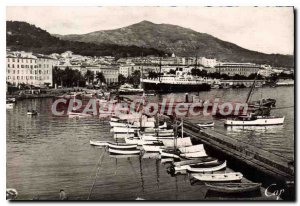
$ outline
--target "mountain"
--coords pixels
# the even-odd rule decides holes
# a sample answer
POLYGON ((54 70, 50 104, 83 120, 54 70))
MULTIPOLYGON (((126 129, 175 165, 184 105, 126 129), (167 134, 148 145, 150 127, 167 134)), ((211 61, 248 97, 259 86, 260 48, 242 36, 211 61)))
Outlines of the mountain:
POLYGON ((60 53, 64 52, 68 50, 72 51, 76 54, 79 54, 89 56, 107 56, 109 55, 117 57, 138 56, 142 54, 147 55, 154 55, 158 56, 166 53, 149 47, 145 48, 139 47, 132 45, 124 46, 111 43, 101 43, 95 44, 93 43, 75 42, 67 40, 62 40, 49 34, 47 31, 25 22, 11 21, 7 21, 6 26, 7 48, 12 49, 10 50, 27 51, 37 53, 47 54, 56 53, 60 53))
POLYGON ((98 31, 80 35, 57 35, 60 39, 67 40, 99 44, 116 44, 126 46, 134 45, 135 46, 149 48, 153 48, 170 53, 174 52, 178 56, 196 56, 213 57, 221 61, 246 62, 250 62, 262 64, 269 64, 275 66, 282 66, 293 67, 294 60, 292 55, 270 54, 266 54, 246 49, 232 43, 221 40, 210 35, 209 34, 197 32, 193 30, 174 25, 166 24, 157 24, 147 21, 142 21, 142 22, 118 29, 98 31))

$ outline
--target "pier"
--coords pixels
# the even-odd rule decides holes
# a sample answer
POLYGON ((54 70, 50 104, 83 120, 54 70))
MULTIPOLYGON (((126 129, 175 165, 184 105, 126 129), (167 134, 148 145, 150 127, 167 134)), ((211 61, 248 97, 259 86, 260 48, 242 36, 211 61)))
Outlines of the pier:
POLYGON ((202 142, 211 153, 213 155, 221 159, 227 159, 229 163, 234 169, 243 170, 243 174, 251 176, 257 181, 262 181, 266 186, 275 183, 286 190, 285 199, 294 200, 294 166, 290 165, 287 159, 282 156, 274 154, 268 151, 250 145, 226 135, 220 133, 214 130, 206 129, 202 129, 188 120, 184 120, 184 132, 194 140, 202 142))

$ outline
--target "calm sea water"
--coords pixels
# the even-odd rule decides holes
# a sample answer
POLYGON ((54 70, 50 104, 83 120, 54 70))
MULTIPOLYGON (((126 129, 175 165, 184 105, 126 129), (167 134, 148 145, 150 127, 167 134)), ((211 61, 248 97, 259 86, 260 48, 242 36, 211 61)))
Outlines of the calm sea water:
MULTIPOLYGON (((137 156, 120 158, 110 156, 104 148, 93 147, 89 145, 89 139, 102 140, 113 140, 108 123, 97 118, 83 119, 70 119, 66 117, 55 117, 51 115, 50 108, 53 99, 20 100, 12 110, 7 110, 6 114, 7 144, 7 188, 17 188, 19 194, 18 199, 31 199, 36 196, 42 199, 58 199, 59 190, 64 189, 71 199, 87 199, 90 194, 90 199, 121 200, 133 200, 139 197, 154 200, 168 199, 173 200, 179 199, 184 200, 205 199, 206 191, 202 185, 191 185, 188 176, 184 175, 172 177, 166 172, 167 165, 162 164, 159 160, 147 156, 141 157, 137 156), (27 109, 36 108, 40 114, 32 117, 26 115, 27 109), (98 169, 97 164, 103 153, 103 160, 95 180, 95 176, 98 169), (93 184, 92 192, 90 192, 93 184)), ((257 147, 263 148, 289 159, 293 158, 294 136, 294 108, 290 108, 274 110, 274 114, 287 116, 283 126, 267 128, 239 129, 229 130, 224 127, 222 120, 216 119, 216 125, 214 129, 245 141, 257 147)), ((294 87, 280 87, 278 88, 260 88, 255 91, 253 99, 262 98, 277 98, 277 107, 294 106, 294 87)), ((223 100, 239 99, 244 100, 249 89, 230 89, 228 90, 215 90, 200 93, 201 99, 219 97, 223 100)), ((184 94, 175 94, 180 98, 184 98, 184 94)), ((154 100, 162 97, 150 97, 154 100)))

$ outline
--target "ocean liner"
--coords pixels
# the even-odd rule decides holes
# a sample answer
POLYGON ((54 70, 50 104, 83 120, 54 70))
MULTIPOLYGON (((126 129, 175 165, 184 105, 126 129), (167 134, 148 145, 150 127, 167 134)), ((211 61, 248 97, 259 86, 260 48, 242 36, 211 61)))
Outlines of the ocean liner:
POLYGON ((203 77, 197 77, 190 75, 185 72, 181 71, 176 71, 176 74, 167 74, 161 75, 157 78, 153 79, 148 78, 146 79, 141 79, 141 84, 145 91, 153 90, 161 93, 178 92, 182 92, 203 91, 207 91, 211 89, 211 86, 214 82, 214 80, 203 77))

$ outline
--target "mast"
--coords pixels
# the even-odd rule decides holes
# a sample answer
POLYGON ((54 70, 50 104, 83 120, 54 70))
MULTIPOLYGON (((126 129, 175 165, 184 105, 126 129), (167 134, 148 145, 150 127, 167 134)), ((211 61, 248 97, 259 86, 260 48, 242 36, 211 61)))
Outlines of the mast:
POLYGON ((255 77, 251 88, 247 96, 246 103, 248 103, 250 99, 252 93, 255 86, 256 79, 257 79, 259 71, 258 73, 257 71, 256 77, 255 77))
POLYGON ((160 79, 161 71, 161 62, 162 58, 160 57, 159 71, 159 82, 161 82, 161 77, 160 79))

